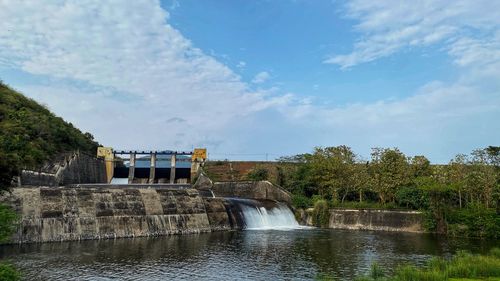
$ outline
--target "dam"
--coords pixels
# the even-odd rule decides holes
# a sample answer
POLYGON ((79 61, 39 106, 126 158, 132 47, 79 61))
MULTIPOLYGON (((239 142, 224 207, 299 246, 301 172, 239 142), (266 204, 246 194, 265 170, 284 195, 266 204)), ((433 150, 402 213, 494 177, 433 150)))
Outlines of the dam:
POLYGON ((202 197, 196 189, 188 188, 136 188, 132 187, 120 188, 65 187, 61 188, 14 188, 8 202, 21 216, 21 221, 12 239, 13 243, 42 242, 150 236, 207 232, 225 230, 289 228, 299 227, 293 214, 285 203, 269 200, 263 200, 215 197, 209 198, 202 197))
POLYGON ((392 268, 401 263, 423 264, 434 255, 449 255, 457 250, 469 250, 481 253, 491 248, 495 241, 469 240, 444 241, 433 235, 418 232, 419 214, 402 212, 359 210, 330 210, 329 228, 309 227, 312 214, 291 209, 291 194, 268 181, 236 181, 214 182, 203 173, 202 159, 186 161, 187 155, 160 155, 147 151, 131 157, 128 151, 116 161, 106 161, 106 156, 100 157, 76 153, 66 156, 61 163, 52 165, 41 171, 23 171, 18 187, 2 197, 2 202, 12 207, 21 218, 9 244, 0 245, 0 258, 7 259, 20 269, 25 280, 258 280, 313 280, 325 274, 341 280, 350 280, 369 271, 370 260, 376 260, 386 268, 392 268), (172 161, 177 163, 172 177, 172 161))
MULTIPOLYGON (((313 224, 311 215, 304 211, 297 213, 299 223, 291 209, 291 194, 268 181, 212 182, 203 171, 203 165, 206 159, 206 149, 182 152, 168 150, 160 151, 115 151, 111 148, 99 147, 96 157, 76 152, 67 156, 59 163, 51 164, 43 171, 23 171, 17 187, 13 188, 12 192, 3 196, 2 202, 12 207, 19 214, 20 219, 10 243, 48 242, 118 238, 144 237, 250 229, 256 230, 283 229, 295 229, 313 224)), ((417 212, 398 212, 331 210, 329 228, 421 232, 421 215, 417 212)))

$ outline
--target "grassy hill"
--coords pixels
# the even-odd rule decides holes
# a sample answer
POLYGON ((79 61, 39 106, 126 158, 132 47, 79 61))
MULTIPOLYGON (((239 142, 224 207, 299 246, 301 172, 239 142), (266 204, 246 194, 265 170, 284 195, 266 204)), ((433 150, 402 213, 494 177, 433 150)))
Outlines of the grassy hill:
POLYGON ((35 101, 17 92, 0 81, 0 189, 7 189, 13 176, 17 175, 22 168, 37 168, 45 162, 54 158, 61 153, 72 151, 77 149, 94 154, 98 145, 90 133, 83 133, 71 124, 56 116, 46 108, 35 101))

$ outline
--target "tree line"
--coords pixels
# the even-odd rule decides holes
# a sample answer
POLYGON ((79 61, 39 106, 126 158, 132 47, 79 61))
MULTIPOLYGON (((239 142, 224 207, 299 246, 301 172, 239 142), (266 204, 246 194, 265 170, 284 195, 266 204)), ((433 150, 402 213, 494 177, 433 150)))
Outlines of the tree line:
POLYGON ((288 190, 294 195, 294 204, 298 207, 309 207, 319 200, 327 201, 330 207, 350 206, 355 207, 404 208, 424 210, 428 216, 428 227, 439 232, 454 232, 468 235, 491 236, 493 231, 500 231, 500 160, 500 146, 491 146, 475 150, 468 155, 460 154, 455 157, 446 165, 434 165, 424 156, 407 156, 397 148, 373 148, 369 160, 363 159, 347 146, 342 145, 333 147, 317 147, 310 153, 280 158, 277 167, 276 183, 288 190), (481 225, 474 225, 478 223, 474 216, 488 217, 488 221, 481 225))

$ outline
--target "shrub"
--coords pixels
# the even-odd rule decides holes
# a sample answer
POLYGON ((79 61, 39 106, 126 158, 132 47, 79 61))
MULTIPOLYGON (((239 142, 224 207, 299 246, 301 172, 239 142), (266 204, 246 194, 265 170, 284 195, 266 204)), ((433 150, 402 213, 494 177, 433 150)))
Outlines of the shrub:
POLYGON ((248 173, 247 177, 251 180, 256 181, 268 180, 269 176, 269 173, 267 169, 263 168, 256 168, 248 173))
POLYGON ((422 209, 428 207, 428 201, 426 197, 424 192, 420 189, 413 187, 402 187, 397 191, 396 196, 396 201, 400 206, 413 209, 422 209))
POLYGON ((311 199, 303 195, 293 195, 292 198, 292 205, 296 208, 302 208, 304 209, 309 207, 312 206, 312 202, 311 199))
POLYGON ((328 203, 326 200, 319 200, 314 203, 313 218, 312 216, 313 224, 316 226, 323 227, 327 227, 329 223, 330 215, 328 203))
POLYGON ((500 248, 494 248, 490 250, 489 254, 490 256, 495 257, 499 259, 500 259, 500 248))
POLYGON ((20 280, 20 274, 12 265, 5 263, 0 263, 0 280, 5 281, 15 281, 20 280))
POLYGON ((0 204, 0 242, 4 242, 9 239, 11 235, 15 228, 15 223, 17 219, 17 215, 10 207, 0 204))
POLYGON ((447 218, 448 226, 448 234, 452 236, 479 237, 500 238, 500 216, 496 214, 496 210, 486 208, 480 205, 470 205, 469 207, 462 209, 457 209, 450 211, 447 218))

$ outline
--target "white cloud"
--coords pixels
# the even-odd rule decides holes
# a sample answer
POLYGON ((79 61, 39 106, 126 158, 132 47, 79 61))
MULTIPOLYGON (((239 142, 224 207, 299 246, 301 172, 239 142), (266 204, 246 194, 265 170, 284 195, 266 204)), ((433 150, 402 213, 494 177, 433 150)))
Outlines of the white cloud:
POLYGON ((363 36, 355 43, 353 52, 345 55, 333 55, 324 62, 339 65, 343 68, 348 68, 364 62, 369 62, 392 54, 403 49, 434 44, 440 42, 454 48, 455 44, 460 44, 461 39, 470 37, 486 39, 499 29, 500 23, 500 1, 478 0, 419 0, 408 3, 397 2, 391 0, 371 1, 356 0, 348 2, 345 6, 346 16, 359 22, 354 28, 363 36))
POLYGON ((238 68, 245 68, 246 66, 246 62, 242 61, 239 61, 237 65, 235 66, 238 68))
MULTIPOLYGON (((183 146, 190 146, 192 139, 211 134, 215 134, 235 119, 266 108, 280 102, 280 96, 271 97, 264 92, 252 92, 231 69, 196 48, 167 22, 169 14, 159 6, 159 1, 142 0, 126 3, 107 1, 66 2, 62 1, 0 1, 0 63, 5 67, 21 69, 27 73, 75 81, 116 94, 119 100, 132 99, 135 110, 129 106, 128 113, 146 124, 168 132, 161 135, 166 146, 171 144, 177 131, 192 130, 192 135, 186 135, 183 146), (166 121, 176 117, 186 120, 185 124, 177 128, 170 123, 166 126, 166 121)), ((68 104, 86 100, 90 103, 104 103, 110 107, 115 100, 93 95, 93 100, 88 100, 90 94, 75 87, 62 87, 53 84, 51 92, 44 87, 27 89, 27 94, 40 96, 37 91, 45 93, 44 99, 47 103, 61 106, 61 111, 54 105, 54 110, 62 112, 68 104), (72 99, 60 99, 56 92, 71 95, 72 99)), ((157 136, 157 131, 141 134, 144 142, 157 136)), ((108 141, 119 143, 124 139, 122 135, 108 141)), ((98 122, 93 126, 95 131, 102 125, 98 122)), ((146 126, 138 126, 137 131, 146 130, 146 126)))
POLYGON ((271 76, 268 72, 264 71, 262 71, 255 75, 255 76, 252 81, 252 83, 259 84, 263 83, 270 79, 271 77, 271 76))
MULTIPOLYGON (((428 146, 427 150, 434 150, 436 155, 440 154, 437 148, 441 149, 441 154, 463 152, 493 143, 500 138, 500 126, 495 120, 500 118, 500 37, 500 1, 450 0, 419 0, 408 3, 397 2, 389 0, 373 1, 354 0, 346 3, 344 11, 347 17, 358 22, 355 29, 360 36, 351 53, 343 55, 333 55, 324 62, 338 65, 344 69, 389 56, 394 53, 412 48, 436 45, 449 55, 456 66, 457 79, 447 83, 436 81, 423 86, 415 95, 405 99, 390 102, 380 101, 372 104, 354 105, 341 109, 327 111, 326 115, 339 125, 343 123, 351 125, 358 124, 361 129, 376 132, 371 139, 376 139, 383 136, 389 136, 385 142, 396 139, 414 148, 428 146)), ((446 157, 441 157, 439 161, 446 161, 446 157)))

